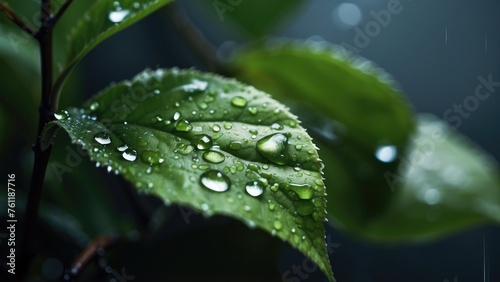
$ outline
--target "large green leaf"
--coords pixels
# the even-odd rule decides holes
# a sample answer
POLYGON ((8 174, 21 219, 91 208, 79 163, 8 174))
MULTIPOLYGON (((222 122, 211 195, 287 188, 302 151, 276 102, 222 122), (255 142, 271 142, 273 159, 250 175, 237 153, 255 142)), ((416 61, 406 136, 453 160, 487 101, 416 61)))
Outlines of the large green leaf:
POLYGON ((446 123, 439 120, 435 116, 424 115, 419 117, 418 128, 413 137, 407 154, 403 156, 400 168, 397 172, 386 171, 385 176, 391 188, 395 191, 396 195, 385 213, 371 224, 362 234, 378 240, 424 240, 439 237, 469 227, 488 222, 500 223, 500 177, 497 163, 488 155, 457 132, 453 131, 446 123))
POLYGON ((260 0, 244 1, 246 0, 205 0, 203 1, 196 1, 205 5, 205 10, 212 15, 223 24, 232 23, 245 32, 253 37, 261 37, 265 35, 288 14, 293 10, 297 8, 307 1, 299 0, 276 0, 272 1, 260 0))
POLYGON ((324 42, 295 42, 276 40, 276 42, 269 42, 262 46, 250 47, 239 52, 232 58, 232 65, 237 68, 236 76, 242 80, 250 83, 272 94, 279 99, 293 99, 310 106, 313 110, 339 122, 345 127, 346 134, 360 142, 371 147, 382 142, 394 145, 401 145, 405 143, 413 127, 413 120, 412 113, 404 97, 399 94, 391 77, 373 64, 365 59, 348 54, 346 50, 324 42))
POLYGON ((120 1, 110 0, 101 0, 94 3, 83 15, 83 16, 68 36, 68 45, 66 62, 58 79, 56 85, 56 91, 61 87, 66 77, 79 60, 83 58, 86 54, 100 43, 107 38, 128 27, 165 5, 173 0, 124 0, 120 1))
POLYGON ((387 186, 383 174, 387 170, 397 169, 397 159, 380 161, 376 156, 378 150, 392 150, 402 153, 413 127, 412 112, 388 75, 364 59, 351 56, 344 50, 324 42, 293 42, 281 40, 267 43, 263 46, 248 47, 235 54, 232 61, 236 76, 244 81, 273 94, 277 98, 293 106, 293 110, 299 115, 324 150, 320 151, 320 156, 330 165, 325 169, 326 174, 334 176, 326 179, 332 189, 328 194, 330 216, 337 225, 349 230, 356 230, 365 224, 384 210, 393 194, 387 186))
POLYGON ((56 115, 59 119, 48 126, 58 125, 66 130, 74 142, 81 145, 89 152, 90 158, 110 171, 120 174, 142 192, 155 195, 167 202, 187 205, 208 215, 216 213, 231 216, 244 221, 250 226, 257 226, 287 241, 314 260, 332 282, 333 281, 324 239, 325 201, 325 190, 321 173, 322 164, 311 139, 292 114, 283 106, 262 92, 233 80, 194 71, 173 70, 144 71, 132 80, 110 86, 88 102, 83 109, 71 108, 56 115))

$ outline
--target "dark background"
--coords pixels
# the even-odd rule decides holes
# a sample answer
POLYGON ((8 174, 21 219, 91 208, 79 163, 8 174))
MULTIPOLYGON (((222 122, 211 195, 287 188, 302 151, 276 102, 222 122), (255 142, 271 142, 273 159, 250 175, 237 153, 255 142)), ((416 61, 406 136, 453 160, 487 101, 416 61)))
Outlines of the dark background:
MULTIPOLYGON (((392 74, 407 95, 416 112, 430 112, 440 117, 456 103, 462 103, 465 97, 472 95, 478 82, 477 77, 492 74, 493 80, 500 81, 500 2, 495 0, 465 1, 401 0, 402 12, 393 16, 389 25, 383 28, 360 53, 392 74)), ((430 281, 500 281, 500 228, 491 226, 467 231, 434 242, 408 246, 386 246, 359 240, 328 226, 327 233, 333 242, 339 245, 330 256, 337 281, 369 282, 430 281)), ((180 211, 175 211, 166 236, 175 239, 169 243, 169 252, 158 258, 145 254, 152 261, 161 260, 164 267, 170 269, 180 277, 189 273, 216 277, 216 273, 225 273, 240 279, 257 267, 274 271, 277 279, 294 265, 301 265, 305 259, 300 253, 276 239, 269 245, 260 246, 263 250, 248 253, 249 247, 238 248, 238 243, 252 246, 267 236, 259 231, 240 232, 247 227, 226 218, 206 220, 195 214, 187 227, 180 211), (248 264, 236 269, 239 262, 248 264), (210 259, 220 260, 220 266, 210 259), (225 248, 217 254, 211 253, 225 248)), ((195 57, 160 12, 109 39, 91 52, 78 68, 83 72, 85 92, 92 95, 113 81, 128 79, 147 67, 153 68, 177 66, 183 68, 193 67, 204 70, 203 64, 195 57)), ((355 30, 337 24, 335 10, 341 2, 317 0, 308 2, 286 18, 271 34, 277 36, 306 39, 312 36, 319 36, 338 45, 343 42, 354 45, 355 30)), ((482 101, 478 108, 457 129, 493 155, 495 159, 500 160, 499 99, 500 88, 487 101, 482 101)), ((191 0, 180 1, 194 22, 215 46, 222 46, 219 51, 223 56, 231 47, 246 41, 220 19, 210 5, 203 10, 191 0)), ((372 18, 370 11, 378 11, 387 7, 388 0, 350 0, 363 12, 358 27, 363 28, 372 18)), ((325 277, 317 270, 302 279, 306 281, 323 281, 325 277)), ((136 275, 139 282, 148 275, 136 272, 129 265, 129 272, 136 275)))

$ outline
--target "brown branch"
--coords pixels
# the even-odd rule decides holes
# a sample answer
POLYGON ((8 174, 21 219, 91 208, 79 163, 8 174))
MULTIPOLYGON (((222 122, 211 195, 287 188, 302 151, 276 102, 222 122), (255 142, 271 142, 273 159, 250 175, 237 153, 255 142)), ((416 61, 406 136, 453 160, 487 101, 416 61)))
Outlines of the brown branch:
POLYGON ((73 280, 77 278, 82 272, 89 263, 93 261, 96 257, 101 256, 101 251, 114 245, 118 240, 118 236, 114 235, 101 235, 94 239, 80 254, 74 261, 68 271, 67 276, 65 276, 65 280, 73 280))
POLYGON ((36 32, 35 30, 34 30, 30 27, 20 18, 17 15, 8 5, 8 4, 4 2, 0 2, 0 10, 3 10, 9 19, 18 26, 22 29, 28 33, 33 36, 35 36, 36 32))

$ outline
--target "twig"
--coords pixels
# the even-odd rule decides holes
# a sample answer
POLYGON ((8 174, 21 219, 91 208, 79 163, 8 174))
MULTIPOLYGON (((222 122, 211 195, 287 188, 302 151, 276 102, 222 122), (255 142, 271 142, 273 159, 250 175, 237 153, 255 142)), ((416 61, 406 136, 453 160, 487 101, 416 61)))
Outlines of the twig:
POLYGON ((191 21, 186 13, 178 3, 175 2, 165 7, 165 11, 169 20, 174 27, 178 30, 180 34, 189 46, 204 62, 210 71, 219 73, 224 75, 230 73, 228 67, 219 60, 216 55, 216 51, 214 47, 205 37, 191 21))
POLYGON ((58 11, 50 20, 52 25, 55 25, 60 18, 65 12, 66 10, 70 5, 73 1, 74 0, 66 0, 65 2, 58 11))
POLYGON ((101 235, 93 240, 80 254, 75 260, 72 264, 70 268, 64 278, 66 280, 73 280, 77 278, 82 272, 88 264, 92 261, 98 256, 102 256, 102 251, 110 247, 118 241, 118 236, 114 235, 101 235))
POLYGON ((36 31, 29 27, 22 19, 18 17, 14 11, 9 7, 7 3, 3 2, 0 2, 0 10, 3 10, 9 19, 22 29, 28 33, 33 36, 35 36, 36 32, 36 31))

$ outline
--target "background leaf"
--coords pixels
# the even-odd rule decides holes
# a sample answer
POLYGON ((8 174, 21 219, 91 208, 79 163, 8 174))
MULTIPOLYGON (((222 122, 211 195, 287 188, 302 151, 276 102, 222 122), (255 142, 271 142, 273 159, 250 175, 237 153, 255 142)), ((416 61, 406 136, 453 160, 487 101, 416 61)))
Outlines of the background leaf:
POLYGON ((384 171, 397 169, 398 159, 381 161, 376 155, 377 151, 384 149, 402 153, 413 127, 412 111, 403 97, 395 87, 390 76, 365 59, 350 55, 344 50, 325 42, 273 40, 266 43, 262 46, 258 45, 245 48, 236 53, 230 63, 236 70, 236 77, 270 93, 282 101, 291 105, 293 111, 301 117, 305 126, 321 146, 320 156, 329 164, 325 169, 329 191, 328 195, 330 216, 337 226, 353 231, 358 230, 384 210, 393 195, 388 187, 383 175, 384 171))
POLYGON ((252 37, 257 38, 261 37, 267 34, 286 16, 306 2, 302 0, 277 0, 273 1, 259 0, 254 0, 250 1, 244 0, 213 0, 196 1, 204 5, 204 9, 218 20, 224 24, 231 23, 241 30, 252 37))
POLYGON ((144 71, 131 81, 117 84, 106 89, 86 104, 85 109, 69 109, 56 114, 57 121, 48 126, 59 125, 67 131, 74 142, 81 145, 89 152, 90 158, 111 172, 122 175, 140 191, 155 195, 165 201, 187 205, 208 215, 216 213, 231 216, 244 221, 250 226, 257 226, 287 241, 315 261, 329 279, 333 280, 328 260, 324 238, 325 192, 321 174, 322 164, 310 138, 287 109, 264 93, 235 81, 193 71, 144 71))
POLYGON ((500 223, 500 180, 498 166, 496 162, 484 152, 458 133, 454 131, 444 122, 431 115, 420 115, 418 119, 418 128, 412 138, 411 145, 397 172, 386 172, 385 176, 395 191, 396 196, 391 202, 386 212, 378 219, 373 221, 363 234, 378 240, 391 241, 426 240, 446 235, 471 226, 475 226, 488 222, 500 223))

